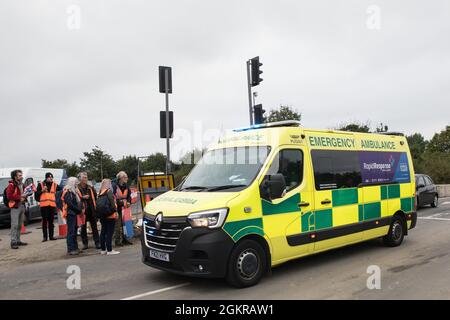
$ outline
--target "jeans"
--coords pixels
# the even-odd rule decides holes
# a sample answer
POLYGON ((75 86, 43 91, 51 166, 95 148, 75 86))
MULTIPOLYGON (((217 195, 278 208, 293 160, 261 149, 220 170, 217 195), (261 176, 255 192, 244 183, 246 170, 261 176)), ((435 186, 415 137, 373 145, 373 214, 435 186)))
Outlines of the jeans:
POLYGON ((67 221, 67 248, 68 252, 74 251, 78 250, 77 233, 77 216, 72 214, 68 214, 66 219, 67 221))
POLYGON ((86 212, 86 222, 85 224, 81 226, 81 236, 83 244, 86 245, 88 244, 87 226, 87 222, 89 222, 91 226, 93 237, 93 239, 96 246, 99 242, 99 237, 97 225, 97 220, 95 217, 94 213, 90 212, 86 212))
POLYGON ((112 251, 112 240, 114 232, 116 221, 115 219, 101 219, 101 223, 102 227, 100 237, 101 250, 104 251, 108 250, 108 252, 112 251))
POLYGON ((40 208, 42 219, 42 224, 43 238, 46 239, 50 238, 50 239, 54 238, 54 220, 56 209, 55 207, 47 206, 40 208))
POLYGON ((11 208, 10 212, 11 218, 11 228, 10 232, 11 236, 11 244, 15 244, 20 242, 21 228, 24 221, 25 211, 25 207, 22 203, 21 205, 20 203, 19 208, 11 208))

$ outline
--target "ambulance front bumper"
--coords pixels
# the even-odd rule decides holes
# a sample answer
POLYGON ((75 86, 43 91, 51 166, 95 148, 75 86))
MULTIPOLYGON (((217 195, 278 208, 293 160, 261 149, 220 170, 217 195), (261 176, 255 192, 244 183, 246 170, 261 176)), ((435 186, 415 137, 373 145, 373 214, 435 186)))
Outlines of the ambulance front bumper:
POLYGON ((155 268, 177 274, 197 277, 210 278, 220 278, 225 277, 227 269, 228 258, 234 245, 234 243, 230 236, 221 229, 195 228, 187 227, 183 229, 173 249, 164 250, 158 245, 152 242, 146 227, 144 226, 144 231, 141 236, 142 258, 142 262, 147 265, 155 268), (156 252, 158 257, 168 258, 169 261, 154 258, 156 252))

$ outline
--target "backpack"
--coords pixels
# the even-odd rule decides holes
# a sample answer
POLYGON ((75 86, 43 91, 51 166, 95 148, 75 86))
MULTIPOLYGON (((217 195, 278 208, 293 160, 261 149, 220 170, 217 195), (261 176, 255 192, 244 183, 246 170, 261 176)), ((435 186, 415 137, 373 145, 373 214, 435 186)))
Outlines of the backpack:
POLYGON ((56 192, 55 199, 56 206, 59 210, 63 210, 64 205, 62 197, 63 197, 63 191, 65 190, 61 190, 56 192))
POLYGON ((9 187, 6 187, 3 192, 3 202, 7 207, 9 203, 9 199, 7 197, 7 188, 9 187))
POLYGON ((114 213, 115 210, 112 208, 106 192, 103 194, 98 196, 98 198, 96 204, 96 211, 95 216, 100 219, 105 218, 109 216, 114 213))

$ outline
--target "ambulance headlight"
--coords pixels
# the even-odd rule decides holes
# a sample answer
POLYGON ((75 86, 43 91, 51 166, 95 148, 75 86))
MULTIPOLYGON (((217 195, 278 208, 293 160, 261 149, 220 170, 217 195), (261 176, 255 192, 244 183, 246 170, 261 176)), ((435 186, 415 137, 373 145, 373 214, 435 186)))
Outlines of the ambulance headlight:
POLYGON ((216 209, 198 212, 190 213, 187 219, 190 224, 193 228, 198 227, 205 227, 213 229, 222 227, 223 224, 227 216, 228 212, 228 208, 219 208, 221 209, 216 209))

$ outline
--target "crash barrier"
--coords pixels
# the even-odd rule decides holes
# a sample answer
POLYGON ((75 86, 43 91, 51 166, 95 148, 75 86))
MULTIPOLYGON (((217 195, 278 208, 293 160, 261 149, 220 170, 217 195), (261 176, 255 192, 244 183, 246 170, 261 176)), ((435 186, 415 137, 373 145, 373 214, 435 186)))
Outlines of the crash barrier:
POLYGON ((134 235, 133 224, 132 214, 131 207, 127 208, 123 208, 122 211, 122 215, 123 229, 125 236, 129 239, 133 238, 134 235))
POLYGON ((62 213, 61 210, 58 209, 57 211, 58 223, 59 228, 58 231, 59 237, 64 238, 62 237, 66 237, 67 233, 67 227, 66 220, 62 217, 62 213))
POLYGON ((436 185, 439 197, 441 198, 446 197, 450 197, 450 184, 442 184, 440 185, 436 185))

